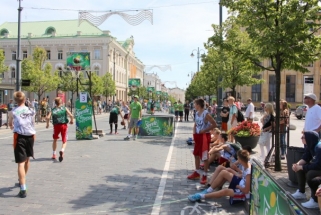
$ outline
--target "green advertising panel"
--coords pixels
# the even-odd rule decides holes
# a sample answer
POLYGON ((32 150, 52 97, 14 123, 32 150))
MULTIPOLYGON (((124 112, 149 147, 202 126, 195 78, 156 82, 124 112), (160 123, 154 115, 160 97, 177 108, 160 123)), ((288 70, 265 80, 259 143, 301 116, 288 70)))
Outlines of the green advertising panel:
POLYGON ((162 95, 162 92, 160 91, 156 91, 156 95, 158 96, 162 95))
POLYGON ((150 92, 150 91, 153 92, 155 91, 155 87, 147 87, 147 91, 150 92))
POLYGON ((174 120, 173 116, 143 116, 142 121, 142 125, 140 126, 139 133, 140 136, 165 136, 172 137, 174 133, 174 120))
POLYGON ((67 66, 74 70, 78 70, 76 71, 83 70, 90 70, 90 52, 67 52, 67 57, 66 62, 67 60, 67 66))
POLYGON ((76 101, 76 109, 75 113, 76 125, 76 139, 78 140, 93 139, 92 134, 92 102, 87 93, 81 93, 79 98, 76 101))
POLYGON ((128 84, 130 89, 134 91, 136 91, 138 87, 139 88, 141 85, 141 80, 138 78, 132 78, 128 80, 128 84))
POLYGON ((276 214, 283 215, 299 215, 304 214, 298 207, 297 205, 288 198, 285 192, 283 192, 279 185, 270 178, 270 177, 255 160, 252 165, 251 194, 252 192, 250 207, 250 215, 276 214))
POLYGON ((167 92, 163 92, 163 96, 166 97, 168 97, 168 93, 167 92))
POLYGON ((159 111, 161 110, 161 106, 160 102, 156 102, 155 105, 156 110, 159 111))

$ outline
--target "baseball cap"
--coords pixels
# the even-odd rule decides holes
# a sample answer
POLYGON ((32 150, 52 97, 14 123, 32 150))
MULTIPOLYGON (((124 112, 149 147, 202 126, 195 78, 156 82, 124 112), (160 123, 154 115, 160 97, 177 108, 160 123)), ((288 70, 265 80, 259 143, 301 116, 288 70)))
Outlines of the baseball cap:
POLYGON ((138 95, 136 95, 133 97, 138 99, 139 98, 138 95))
POLYGON ((312 93, 307 93, 309 94, 304 94, 304 97, 308 97, 316 101, 317 99, 316 95, 312 93))

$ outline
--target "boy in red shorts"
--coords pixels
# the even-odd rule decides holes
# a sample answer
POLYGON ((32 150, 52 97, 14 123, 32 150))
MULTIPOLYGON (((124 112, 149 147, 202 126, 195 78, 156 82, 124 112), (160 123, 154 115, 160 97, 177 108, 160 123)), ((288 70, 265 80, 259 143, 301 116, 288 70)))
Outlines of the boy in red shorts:
POLYGON ((194 145, 194 150, 193 152, 195 160, 195 164, 196 170, 190 175, 187 178, 191 180, 195 180, 200 179, 200 176, 202 176, 200 184, 206 184, 207 182, 208 161, 208 157, 209 147, 211 139, 210 131, 217 126, 215 121, 207 110, 204 109, 205 103, 203 99, 196 99, 195 102, 195 107, 196 111, 195 118, 195 122, 193 130, 193 136, 195 144, 194 145), (200 160, 204 161, 204 171, 200 170, 200 160))
POLYGON ((53 143, 52 147, 53 151, 52 159, 56 159, 56 155, 57 141, 59 139, 59 135, 61 132, 62 140, 62 148, 60 152, 59 153, 59 161, 62 162, 65 148, 66 148, 67 140, 67 135, 68 125, 67 125, 69 121, 67 116, 71 117, 70 118, 70 124, 73 124, 73 116, 69 110, 65 107, 62 105, 62 101, 60 97, 56 97, 55 101, 55 105, 56 105, 49 113, 46 119, 47 123, 46 128, 50 127, 49 126, 49 121, 51 116, 54 129, 53 132, 53 143))

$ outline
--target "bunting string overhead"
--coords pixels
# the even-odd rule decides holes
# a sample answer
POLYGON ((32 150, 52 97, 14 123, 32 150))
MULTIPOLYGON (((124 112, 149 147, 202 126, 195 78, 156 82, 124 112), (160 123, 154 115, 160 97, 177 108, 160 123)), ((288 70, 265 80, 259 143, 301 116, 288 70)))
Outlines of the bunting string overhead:
POLYGON ((148 72, 155 68, 157 68, 164 72, 168 70, 172 71, 171 70, 171 65, 146 65, 145 67, 145 71, 148 72))

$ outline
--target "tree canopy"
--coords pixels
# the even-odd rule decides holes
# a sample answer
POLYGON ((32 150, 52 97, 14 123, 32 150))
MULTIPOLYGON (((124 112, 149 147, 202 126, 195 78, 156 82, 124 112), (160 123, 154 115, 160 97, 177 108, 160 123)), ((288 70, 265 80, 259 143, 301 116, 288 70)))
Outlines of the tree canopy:
POLYGON ((112 76, 111 73, 107 72, 106 73, 102 78, 103 86, 103 91, 102 93, 106 98, 107 101, 107 97, 114 95, 116 92, 116 86, 112 76))
POLYGON ((50 92, 57 89, 60 80, 57 72, 52 73, 52 65, 46 61, 45 63, 47 54, 45 49, 38 47, 36 47, 33 52, 32 58, 27 58, 22 61, 22 79, 30 80, 30 86, 26 87, 22 87, 22 89, 30 92, 34 92, 38 97, 38 101, 42 97, 45 92, 50 92))
MULTIPOLYGON (((0 75, 8 70, 8 68, 5 64, 4 61, 5 63, 5 58, 4 53, 2 49, 0 49, 0 75)), ((0 83, 2 79, 0 77, 0 83)))

